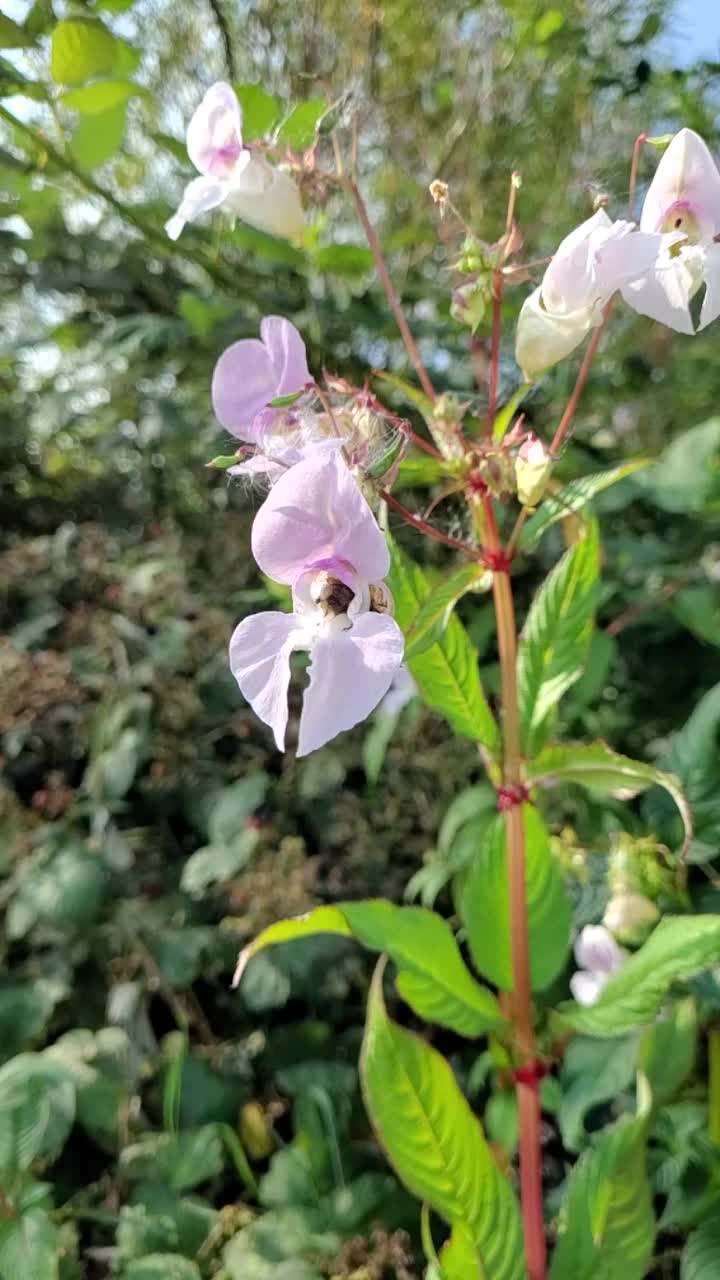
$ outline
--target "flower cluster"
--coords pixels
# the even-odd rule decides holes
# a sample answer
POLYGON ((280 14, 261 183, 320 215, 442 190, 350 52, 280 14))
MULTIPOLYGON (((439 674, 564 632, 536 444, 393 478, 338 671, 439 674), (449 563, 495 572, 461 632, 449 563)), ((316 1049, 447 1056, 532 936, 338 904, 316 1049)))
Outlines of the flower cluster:
POLYGON ((243 619, 230 642, 230 666, 242 692, 259 717, 272 728, 278 749, 285 749, 291 654, 298 649, 310 653, 310 676, 300 717, 298 755, 306 755, 368 716, 387 693, 402 665, 404 639, 392 615, 392 600, 384 582, 390 563, 386 542, 354 475, 358 436, 357 414, 337 415, 313 408, 314 383, 309 372, 304 343, 297 329, 286 319, 274 316, 263 319, 260 339, 242 339, 222 354, 213 374, 212 395, 216 415, 227 429, 256 448, 254 455, 229 470, 236 474, 264 475, 273 486, 255 518, 251 539, 253 554, 261 571, 276 582, 291 587, 293 612, 266 612, 243 619))
POLYGON ((701 330, 720 314, 720 174, 704 141, 690 129, 683 129, 672 139, 659 164, 644 201, 639 226, 624 220, 612 222, 602 208, 564 239, 552 259, 538 288, 526 299, 519 319, 515 353, 526 378, 531 380, 574 350, 589 330, 599 324, 608 301, 619 290, 625 302, 638 312, 686 334, 695 332, 689 303, 704 284, 706 288, 698 325, 701 330))

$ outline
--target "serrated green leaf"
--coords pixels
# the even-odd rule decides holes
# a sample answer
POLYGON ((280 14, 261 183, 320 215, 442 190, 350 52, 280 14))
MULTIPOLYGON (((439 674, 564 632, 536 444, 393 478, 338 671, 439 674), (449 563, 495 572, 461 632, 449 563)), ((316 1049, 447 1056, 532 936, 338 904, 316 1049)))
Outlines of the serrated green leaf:
POLYGON ((382 995, 382 966, 378 966, 371 988, 361 1060, 361 1073, 365 1103, 377 1134, 402 1182, 451 1224, 461 1222, 466 1226, 488 1274, 495 1280, 526 1280, 519 1209, 513 1191, 495 1162, 480 1125, 461 1092, 445 1059, 422 1039, 393 1023, 387 1016, 382 995))
POLYGON ((404 458, 400 462, 398 474, 398 486, 403 487, 430 487, 443 478, 446 474, 443 462, 427 455, 404 458))
POLYGON ((68 108, 90 116, 102 115, 125 103, 142 92, 139 86, 128 80, 102 80, 92 84, 69 90, 60 95, 60 101, 68 108))
POLYGON ((638 481, 647 497, 663 510, 673 513, 699 511, 715 503, 720 496, 720 469, 717 464, 720 457, 720 418, 715 417, 676 436, 665 449, 656 463, 640 476, 638 481))
POLYGON ((675 983, 684 981, 720 963, 720 915, 663 917, 643 947, 629 958, 620 971, 611 978, 594 1005, 585 1008, 569 1002, 559 1007, 559 1013, 576 1029, 592 1036, 619 1036, 649 1023, 654 1019, 675 983))
POLYGON ((683 1250, 680 1266, 680 1280, 715 1280, 720 1274, 720 1220, 716 1218, 705 1222, 691 1233, 683 1250))
POLYGON ((330 245, 320 246, 313 255, 313 262, 316 269, 320 272, 327 272, 349 277, 363 276, 372 271, 374 262, 372 253, 366 246, 338 243, 330 245))
MULTIPOLYGON (((421 654, 409 660, 408 665, 422 695, 428 705, 444 714, 457 731, 486 747, 493 754, 499 745, 498 727, 482 691, 476 654, 466 632, 457 618, 452 617, 441 639, 421 654)), ((393 540, 389 540, 391 563, 388 584, 393 595, 397 621, 403 631, 407 632, 431 592, 423 571, 399 547, 393 540)))
POLYGON ((128 1263, 122 1274, 122 1280, 201 1280, 201 1274, 196 1263, 178 1254, 156 1254, 147 1254, 144 1258, 128 1263))
POLYGON ((518 652, 518 684, 523 752, 530 757, 537 752, 548 734, 560 698, 580 677, 591 636, 600 565, 597 526, 592 524, 581 539, 572 546, 551 572, 535 597, 521 634, 518 652))
POLYGON ((355 938, 369 949, 388 954, 398 967, 397 985, 401 995, 419 1015, 464 1035, 477 1036, 505 1025, 496 997, 474 979, 464 964, 449 924, 437 914, 421 907, 398 907, 382 898, 363 902, 341 903, 334 907, 320 907, 297 919, 278 922, 265 929, 241 954, 236 977, 238 982, 251 956, 269 946, 320 933, 332 933, 355 938))
POLYGON ((32 47, 35 43, 35 37, 22 26, 13 21, 10 17, 0 14, 0 49, 19 48, 25 48, 32 47))
POLYGON ((36 1159, 55 1160, 61 1152, 75 1119, 76 1096, 71 1073, 60 1063, 43 1054, 24 1053, 9 1060, 0 1070, 0 1168, 7 1170, 28 1169, 36 1159))
POLYGON ((385 371, 378 371, 373 374, 374 379, 391 387, 400 392, 407 402, 414 405, 426 420, 433 419, 433 404, 427 395, 398 375, 385 371))
MULTIPOLYGON (((704 862, 716 857, 720 844, 720 689, 719 683, 704 695, 681 730, 673 736, 668 750, 659 761, 661 768, 678 779, 692 816, 694 831, 688 847, 688 857, 690 861, 704 862)), ((645 814, 656 829, 673 830, 666 797, 657 792, 649 795, 644 803, 645 814)))
POLYGON ((60 21, 53 32, 51 42, 51 76, 56 83, 66 85, 80 84, 89 79, 111 74, 116 68, 118 50, 115 38, 98 19, 78 18, 60 21))
POLYGON ((325 99, 311 98, 300 103, 291 110, 281 123, 277 132, 277 141, 283 143, 297 151, 302 151, 311 145, 315 138, 319 121, 322 116, 326 111, 328 105, 325 99))
POLYGON ((638 1065, 649 1082, 655 1101, 661 1103, 672 1098, 693 1072, 696 1057, 698 1033, 697 1008, 693 996, 673 1003, 644 1034, 640 1043, 638 1065))
POLYGON ((560 1223, 560 1232, 550 1271, 550 1280, 642 1280, 652 1253, 655 1235, 655 1225, 650 1187, 647 1179, 645 1149, 649 1111, 649 1094, 640 1107, 637 1117, 625 1117, 602 1135, 596 1147, 584 1154, 571 1173, 560 1223))
POLYGON ((423 653, 433 644, 439 641, 448 625, 457 602, 468 592, 489 591, 492 587, 492 573, 478 563, 471 563, 461 567, 430 592, 420 609, 406 638, 405 655, 406 661, 423 653))
POLYGON ((569 1044, 561 1070, 562 1093, 558 1114, 558 1121, 564 1145, 571 1151, 579 1151, 587 1145, 588 1139, 584 1125, 584 1117, 592 1108, 616 1099, 630 1087, 636 1076, 640 1043, 639 1037, 634 1034, 628 1037, 609 1040, 577 1037, 569 1044))
POLYGON ((442 1250, 440 1262, 441 1268, 441 1280, 488 1280, 488 1275, 483 1266, 470 1229, 461 1223, 455 1223, 450 1236, 442 1250))
POLYGON ((266 91, 261 84, 242 84, 233 85, 242 110, 242 131, 244 140, 249 141, 267 136, 271 132, 281 113, 282 104, 276 96, 266 91))
MULTIPOLYGON (((506 828, 504 816, 499 813, 487 828, 469 870, 459 887, 459 904, 473 961, 481 974, 503 990, 513 990, 506 828)), ((524 805, 523 812, 526 842, 525 857, 532 989, 543 990, 565 965, 570 941, 571 909, 562 874, 551 850, 548 836, 541 817, 531 805, 524 805)))
POLYGON ((58 1232, 46 1210, 39 1208, 31 1208, 20 1215, 0 1218, 0 1276, 6 1280, 57 1280, 59 1273, 59 1247, 58 1232))
POLYGON ((127 103, 123 103, 99 116, 85 115, 80 121, 72 136, 70 146, 73 154, 82 169, 89 170, 97 168, 112 158, 121 147, 125 133, 127 114, 127 103))
POLYGON ((630 799, 654 786, 661 787, 672 797, 683 819, 685 834, 680 857, 685 856, 693 834, 693 821, 687 799, 677 776, 662 771, 651 765, 622 756, 602 742, 590 744, 550 745, 526 765, 527 781, 544 787, 554 783, 573 782, 596 794, 630 799))
POLYGON ((519 542, 519 549, 526 552, 536 546, 546 531, 558 521, 581 510, 598 494, 637 471, 650 465, 650 459, 636 459, 610 469, 585 476, 572 481, 553 495, 547 494, 539 510, 532 515, 523 528, 519 542))

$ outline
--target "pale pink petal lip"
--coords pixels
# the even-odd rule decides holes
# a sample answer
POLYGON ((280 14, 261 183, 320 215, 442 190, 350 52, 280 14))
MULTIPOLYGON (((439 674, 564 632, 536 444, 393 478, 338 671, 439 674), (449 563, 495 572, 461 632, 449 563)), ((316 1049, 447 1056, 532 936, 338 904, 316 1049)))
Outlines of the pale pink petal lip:
POLYGON ((384 538, 366 501, 338 451, 313 456, 291 468, 276 484, 255 518, 252 531, 252 552, 261 570, 276 581, 291 584, 317 561, 335 557, 346 562, 368 583, 382 581, 389 569, 389 553, 384 538))
POLYGON ((620 291, 626 303, 637 312, 682 333, 692 335, 694 331, 689 305, 692 295, 692 283, 689 271, 681 255, 676 258, 659 258, 655 265, 643 278, 625 284, 620 291))
POLYGON ((294 325, 283 317, 269 316, 261 322, 261 339, 241 339, 225 350, 218 360, 213 373, 211 393, 215 414, 222 425, 241 439, 259 440, 258 432, 266 429, 277 412, 266 408, 270 401, 280 396, 300 391, 311 379, 307 365, 303 340, 294 325), (261 413, 262 417, 258 425, 255 420, 261 413))
POLYGON ((625 954, 608 929, 601 925, 594 926, 590 925, 583 928, 575 942, 574 950, 577 963, 582 969, 612 973, 621 968, 625 954))
POLYGON ((260 719, 272 729, 278 750, 284 750, 288 713, 288 691, 290 676, 290 656, 294 648, 302 645, 303 633, 294 614, 271 611, 246 617, 236 628, 231 638, 229 649, 230 667, 243 695, 260 719))
POLYGON ((584 1006, 594 1005, 608 981, 608 974, 580 971, 572 975, 570 982, 570 990, 577 1003, 584 1006))
POLYGON ((641 231, 659 231, 670 208, 677 203, 686 202, 696 207, 711 226, 713 234, 720 230, 720 172, 704 140, 692 130, 685 128, 676 134, 663 154, 646 195, 640 219, 641 231))
POLYGON ((225 176, 242 149, 242 113, 238 99, 230 85, 224 82, 218 82, 209 88, 190 120, 187 130, 187 148, 190 159, 200 173, 225 176))
POLYGON ((366 613, 359 617, 349 630, 315 640, 311 650, 310 682, 305 692, 299 730, 298 757, 304 756, 324 745, 339 733, 351 728, 369 715, 387 692, 402 663, 404 647, 404 636, 393 619, 385 615, 366 613))
POLYGON ((177 240, 187 222, 193 221, 202 214, 220 206, 225 200, 227 193, 227 184, 222 180, 212 177, 203 176, 192 180, 186 187, 179 209, 165 224, 165 229, 170 239, 177 240))

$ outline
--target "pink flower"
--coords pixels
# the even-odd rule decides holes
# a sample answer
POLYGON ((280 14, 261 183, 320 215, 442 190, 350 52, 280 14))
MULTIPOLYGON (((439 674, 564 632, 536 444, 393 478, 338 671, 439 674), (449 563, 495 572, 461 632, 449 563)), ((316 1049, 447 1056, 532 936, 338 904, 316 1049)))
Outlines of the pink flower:
POLYGON ((528 380, 532 380, 547 368, 571 353, 589 330, 600 322, 603 307, 617 289, 646 272, 657 255, 660 237, 636 231, 633 223, 621 220, 613 222, 602 208, 562 240, 548 267, 541 285, 525 300, 519 317, 516 340, 516 358, 528 380))
POLYGON ((212 400, 216 416, 222 425, 238 438, 258 443, 260 432, 272 425, 279 415, 279 410, 266 410, 271 400, 300 391, 313 380, 308 369, 305 346, 301 335, 291 322, 280 316, 268 316, 261 321, 260 339, 242 339, 231 345, 220 357, 215 367, 212 380, 212 400))
POLYGON ((382 580, 389 570, 389 551, 371 511, 338 451, 305 459, 280 477, 255 518, 252 534, 253 553, 261 570, 274 580, 292 586, 293 613, 268 612, 251 616, 237 626, 230 643, 230 666, 242 692, 259 717, 272 728, 278 749, 283 750, 287 723, 291 652, 305 649, 311 656, 309 683, 305 691, 299 731, 298 756, 306 755, 367 717, 386 694, 403 661, 404 637, 389 613, 391 600, 382 580))
POLYGON ((720 314, 720 246, 715 242, 720 230, 720 173, 704 141, 691 129, 682 129, 671 141, 660 161, 644 202, 640 222, 641 231, 659 233, 659 249, 649 269, 637 280, 623 287, 623 298, 635 310, 681 332, 692 334, 694 329, 688 303, 705 283, 705 292, 699 324, 701 330, 720 314))
POLYGON ((628 957, 628 953, 620 947, 611 933, 602 925, 584 927, 576 940, 574 948, 575 956, 579 969, 570 979, 570 988, 573 996, 578 1003, 586 1006, 594 1004, 613 975, 621 969, 628 957))
POLYGON ((272 167, 262 154, 247 147, 242 140, 242 112, 237 97, 229 84, 219 81, 209 89, 191 119, 187 132, 188 155, 201 176, 188 183, 179 210, 166 224, 167 235, 173 240, 178 239, 187 221, 194 221, 203 214, 222 205, 254 227, 284 238, 298 238, 305 224, 298 190, 292 179, 281 170, 272 167))

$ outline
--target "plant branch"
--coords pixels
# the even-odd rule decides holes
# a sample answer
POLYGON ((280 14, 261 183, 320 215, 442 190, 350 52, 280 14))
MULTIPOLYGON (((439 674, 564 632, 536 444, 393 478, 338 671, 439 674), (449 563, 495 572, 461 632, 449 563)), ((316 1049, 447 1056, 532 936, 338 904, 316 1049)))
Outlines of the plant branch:
POLYGON ((557 428, 550 447, 550 453, 555 457, 571 425, 606 323, 615 300, 611 298, 603 309, 601 321, 594 330, 592 337, 586 351, 572 392, 557 428))
POLYGON ((628 207, 629 216, 632 220, 634 210, 636 187, 640 153, 642 146, 647 140, 647 133, 640 133, 636 139, 633 148, 631 163, 629 186, 628 207))
MULTIPOLYGON (((517 1046, 523 1066, 533 1066, 537 1058, 534 1029, 530 969, 525 856, 525 833, 522 804, 514 803, 505 812, 507 844, 511 941, 514 987, 512 999, 517 1046)), ((539 1085, 539 1079, 530 1072, 515 1080, 519 1119, 520 1182, 526 1258, 529 1280, 546 1280, 546 1247, 544 1230, 539 1085)), ((517 677, 517 631, 510 573, 502 569, 492 574, 501 675, 503 742, 503 785, 510 789, 521 789, 523 784, 520 722, 517 677)), ((492 497, 486 493, 481 496, 481 520, 486 552, 496 558, 502 550, 492 497)))
POLYGON ((220 33, 223 45, 226 66, 228 77, 232 82, 237 76, 232 41, 226 17, 222 7, 221 0, 207 0, 220 33))
POLYGON ((478 548, 469 543, 445 534, 436 529, 421 518, 414 515, 388 491, 378 487, 378 494, 387 505, 420 532, 456 550, 461 550, 476 559, 482 558, 481 553, 478 548))
POLYGON ((370 218, 363 197, 355 180, 350 177, 340 177, 341 184, 354 200, 361 223, 374 259, 379 278, 411 361, 414 367, 423 390, 429 399, 434 402, 436 398, 436 393, 406 319, 402 305, 392 280, 382 249, 379 238, 370 218))

